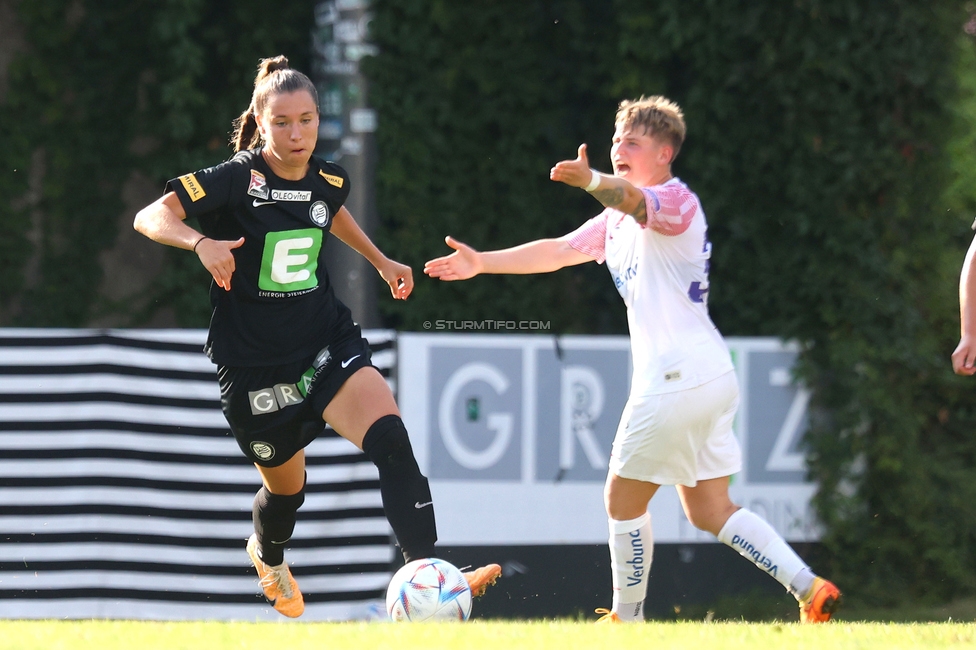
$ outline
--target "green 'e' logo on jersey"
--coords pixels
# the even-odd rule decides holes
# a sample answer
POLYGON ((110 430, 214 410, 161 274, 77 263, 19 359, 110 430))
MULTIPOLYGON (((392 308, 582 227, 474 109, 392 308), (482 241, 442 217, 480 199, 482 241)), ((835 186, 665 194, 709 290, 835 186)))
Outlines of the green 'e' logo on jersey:
POLYGON ((316 276, 318 256, 322 243, 322 229, 310 228, 280 232, 271 232, 266 235, 258 284, 260 290, 275 292, 290 292, 303 290, 317 286, 318 281, 316 276))

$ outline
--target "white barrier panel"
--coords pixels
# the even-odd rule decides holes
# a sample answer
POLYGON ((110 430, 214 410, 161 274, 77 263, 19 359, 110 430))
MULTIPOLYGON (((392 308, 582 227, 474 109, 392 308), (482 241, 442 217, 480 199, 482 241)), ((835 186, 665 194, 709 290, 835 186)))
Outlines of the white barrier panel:
MULTIPOLYGON (((628 394, 631 366, 628 337, 402 334, 398 338, 399 404, 421 466, 429 478, 437 509, 439 541, 445 545, 604 544, 608 535, 602 493, 611 443, 628 394)), ((729 338, 743 397, 734 430, 743 448, 744 470, 732 479, 732 499, 764 516, 788 541, 816 541, 820 532, 809 503, 816 486, 806 481, 801 440, 806 428, 807 391, 794 385, 791 373, 797 349, 772 338, 729 338)), ((665 487, 654 497, 651 507, 656 542, 666 543, 715 541, 712 536, 694 529, 684 517, 674 488, 665 487)))
MULTIPOLYGON (((76 330, 0 329, 0 550, 0 618, 95 618, 285 620, 264 601, 243 546, 252 531, 251 504, 261 478, 237 447, 221 412, 215 367, 201 351, 207 333, 200 330, 76 330)), ((389 527, 383 513, 376 469, 352 444, 336 437, 324 437, 308 446, 308 492, 288 554, 307 601, 303 621, 375 617, 391 574, 393 555, 389 527)), ((394 332, 364 332, 374 349, 373 362, 388 376, 395 362, 394 332)))

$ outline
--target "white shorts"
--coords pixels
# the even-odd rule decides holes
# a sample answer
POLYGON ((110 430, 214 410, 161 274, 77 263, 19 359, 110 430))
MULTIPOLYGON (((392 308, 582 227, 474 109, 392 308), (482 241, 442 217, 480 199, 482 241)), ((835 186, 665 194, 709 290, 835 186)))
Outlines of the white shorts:
POLYGON ((734 370, 695 388, 670 393, 630 397, 624 409, 612 447, 609 470, 619 477, 666 485, 682 485, 694 487, 697 481, 729 476, 742 470, 741 450, 733 432, 732 427, 739 400, 739 389, 734 370))

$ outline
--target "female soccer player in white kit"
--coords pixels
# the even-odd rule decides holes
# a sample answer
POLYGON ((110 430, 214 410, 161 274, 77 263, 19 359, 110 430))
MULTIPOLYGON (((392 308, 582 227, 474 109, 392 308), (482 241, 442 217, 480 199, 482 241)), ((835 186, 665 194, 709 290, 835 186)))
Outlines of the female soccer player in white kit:
POLYGON ((455 253, 427 262, 424 273, 442 280, 463 280, 482 273, 542 273, 590 261, 605 262, 627 307, 634 369, 631 390, 613 443, 604 499, 609 519, 613 599, 612 610, 597 609, 608 622, 642 620, 653 545, 648 504, 660 485, 675 485, 688 520, 699 529, 709 531, 783 584, 799 600, 801 621, 827 622, 839 604, 841 595, 834 584, 816 575, 771 526, 756 514, 731 502, 728 492, 729 476, 741 470, 741 451, 731 429, 740 396, 729 350, 707 312, 709 244, 706 221, 698 197, 671 173, 671 165, 685 138, 685 125, 680 107, 661 96, 620 103, 611 153, 614 176, 601 174, 589 168, 585 145, 580 146, 577 159, 559 162, 551 171, 550 179, 587 190, 607 208, 572 233, 556 239, 542 239, 505 250, 479 252, 449 236, 446 241, 455 253))

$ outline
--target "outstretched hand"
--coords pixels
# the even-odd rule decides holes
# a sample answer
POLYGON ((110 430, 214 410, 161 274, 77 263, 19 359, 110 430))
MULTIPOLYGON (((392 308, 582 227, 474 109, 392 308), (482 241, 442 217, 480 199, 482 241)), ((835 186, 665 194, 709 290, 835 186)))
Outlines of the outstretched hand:
POLYGON ((478 252, 469 246, 448 236, 444 239, 447 245, 456 250, 452 254, 427 261, 424 268, 424 273, 431 277, 446 281, 465 280, 481 273, 482 267, 478 252))
POLYGON ((215 282, 226 291, 231 291, 231 278, 236 269, 236 262, 232 250, 241 246, 245 241, 243 237, 235 241, 221 240, 215 240, 207 237, 197 243, 196 252, 202 264, 211 274, 215 282))
POLYGON ((589 166, 586 150, 586 144, 581 144, 578 149, 578 157, 574 160, 565 160, 558 163, 550 170, 550 179, 554 181, 562 182, 573 187, 584 188, 588 186, 592 178, 592 172, 589 166))

